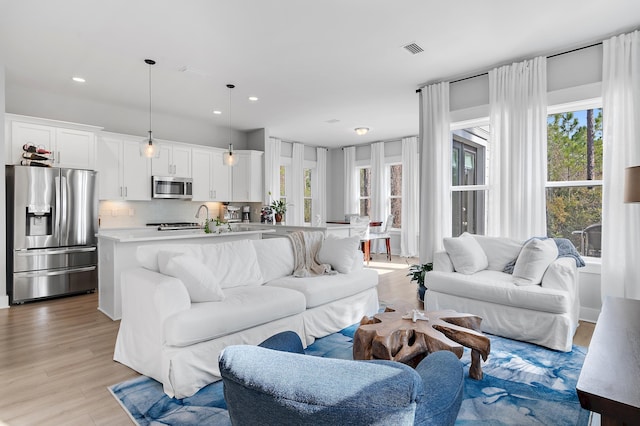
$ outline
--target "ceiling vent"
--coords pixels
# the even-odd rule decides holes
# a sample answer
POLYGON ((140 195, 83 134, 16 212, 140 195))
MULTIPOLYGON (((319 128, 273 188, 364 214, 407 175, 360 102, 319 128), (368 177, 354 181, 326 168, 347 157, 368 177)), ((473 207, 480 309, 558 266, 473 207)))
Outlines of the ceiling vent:
POLYGON ((420 53, 424 51, 424 49, 414 42, 413 42, 403 46, 403 48, 413 55, 420 53))
POLYGON ((339 122, 341 120, 333 118, 335 119, 326 120, 325 122, 329 124, 334 124, 339 122))

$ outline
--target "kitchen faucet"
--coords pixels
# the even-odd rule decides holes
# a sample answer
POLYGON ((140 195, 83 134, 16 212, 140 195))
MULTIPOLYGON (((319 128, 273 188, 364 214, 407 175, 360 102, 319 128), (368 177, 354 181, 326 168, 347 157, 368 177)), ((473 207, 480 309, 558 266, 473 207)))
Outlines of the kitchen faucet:
POLYGON ((209 219, 209 211, 208 207, 204 204, 200 205, 196 213, 195 218, 199 218, 200 210, 204 207, 206 211, 206 222, 208 225, 209 219))

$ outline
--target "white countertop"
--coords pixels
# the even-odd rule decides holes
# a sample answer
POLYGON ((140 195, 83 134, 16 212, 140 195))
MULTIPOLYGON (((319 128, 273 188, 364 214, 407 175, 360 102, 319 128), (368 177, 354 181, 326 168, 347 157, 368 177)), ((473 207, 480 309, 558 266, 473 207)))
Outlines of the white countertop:
POLYGON ((347 224, 323 224, 320 226, 312 226, 308 224, 304 225, 298 225, 276 224, 254 223, 244 223, 240 225, 257 229, 277 229, 281 228, 292 229, 298 229, 308 231, 323 231, 333 229, 349 229, 351 225, 347 224))
POLYGON ((99 238, 121 242, 158 241, 191 238, 216 238, 243 235, 259 234, 266 233, 272 233, 276 231, 269 229, 249 229, 249 227, 243 227, 239 226, 237 230, 218 233, 205 233, 202 229, 158 231, 156 228, 134 228, 106 229, 100 230, 97 236, 99 238))

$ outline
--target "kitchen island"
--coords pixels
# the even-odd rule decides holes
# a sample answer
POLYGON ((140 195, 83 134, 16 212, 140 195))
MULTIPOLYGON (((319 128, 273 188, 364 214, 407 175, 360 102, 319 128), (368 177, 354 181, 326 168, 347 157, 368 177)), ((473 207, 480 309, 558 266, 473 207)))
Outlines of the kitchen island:
POLYGON ((137 248, 144 245, 187 244, 205 244, 218 243, 246 239, 260 239, 265 234, 270 234, 276 231, 268 229, 251 229, 244 227, 238 227, 231 232, 211 233, 207 234, 202 230, 188 230, 160 231, 154 228, 103 229, 98 234, 98 248, 99 310, 113 320, 118 320, 121 316, 121 304, 120 275, 123 270, 139 266, 136 256, 137 248))

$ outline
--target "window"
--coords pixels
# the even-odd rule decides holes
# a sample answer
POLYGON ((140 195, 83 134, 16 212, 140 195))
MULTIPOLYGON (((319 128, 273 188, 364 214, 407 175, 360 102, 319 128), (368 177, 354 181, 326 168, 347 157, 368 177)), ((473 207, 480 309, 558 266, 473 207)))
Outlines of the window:
POLYGON ((304 170, 304 223, 311 223, 312 215, 312 169, 306 167, 304 170))
POLYGON ((485 148, 489 133, 486 126, 453 131, 452 150, 452 236, 458 236, 465 232, 476 234, 484 234, 485 214, 485 148))
POLYGON ((360 209, 359 214, 362 216, 370 216, 371 212, 371 167, 358 167, 359 183, 359 207, 360 209))
POLYGON ((283 164, 280 167, 280 191, 279 198, 284 201, 286 202, 286 196, 287 192, 286 187, 286 168, 283 164))
POLYGON ((402 164, 392 164, 388 166, 389 184, 389 202, 390 214, 394 215, 392 226, 392 228, 401 228, 402 202, 402 164))
POLYGON ((547 236, 569 238, 584 256, 600 257, 602 198, 602 108, 593 108, 576 111, 559 112, 548 116, 548 171, 546 196, 547 212, 547 236))

